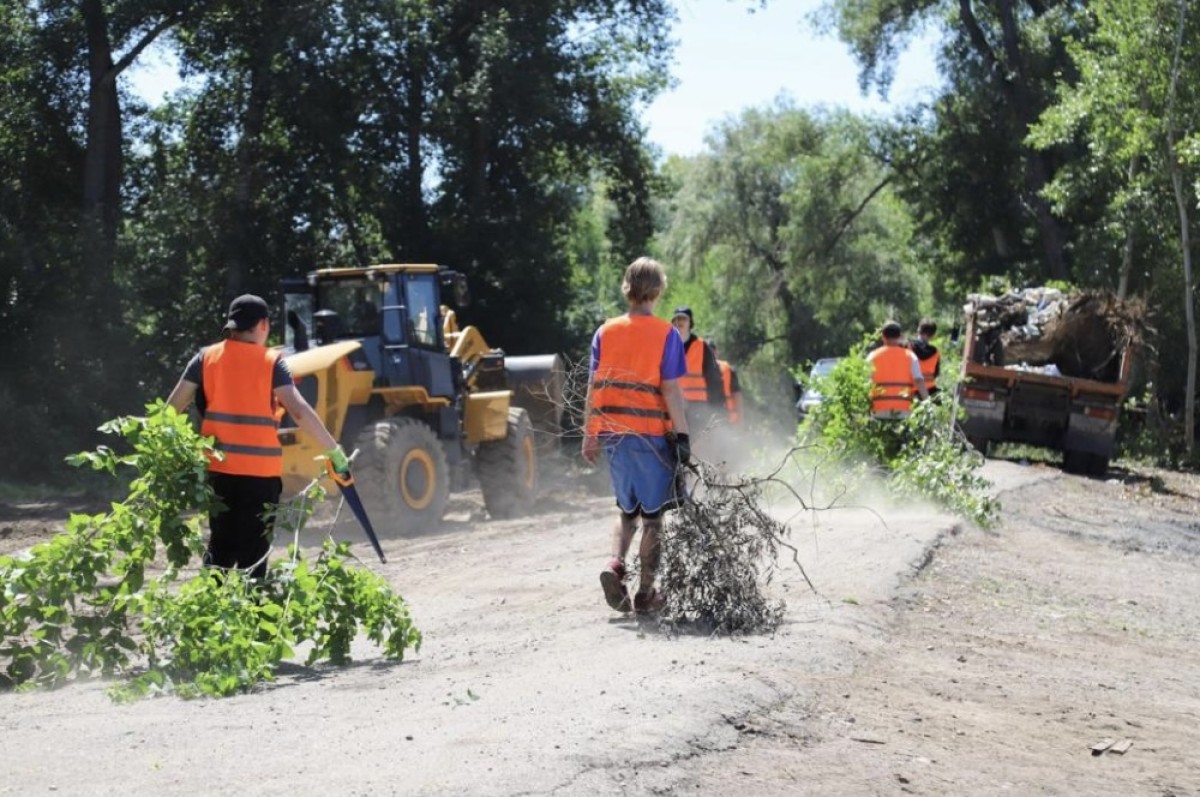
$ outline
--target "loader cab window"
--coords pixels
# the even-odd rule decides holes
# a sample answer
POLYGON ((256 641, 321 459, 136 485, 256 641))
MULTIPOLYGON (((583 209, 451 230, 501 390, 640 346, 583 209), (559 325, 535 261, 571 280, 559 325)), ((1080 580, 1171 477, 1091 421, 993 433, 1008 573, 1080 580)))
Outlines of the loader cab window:
POLYGON ((313 323, 313 298, 310 292, 289 292, 284 294, 284 322, 282 326, 284 337, 284 347, 292 351, 300 351, 308 346, 304 345, 309 341, 313 323))
POLYGON ((378 335, 380 331, 380 321, 383 296, 381 291, 387 285, 364 279, 338 279, 322 283, 318 288, 318 299, 321 310, 330 310, 336 313, 336 329, 331 337, 338 338, 359 338, 378 335))
POLYGON ((441 326, 439 315, 439 293, 435 274, 409 275, 405 285, 409 327, 409 338, 411 345, 432 349, 441 348, 440 334, 441 326))

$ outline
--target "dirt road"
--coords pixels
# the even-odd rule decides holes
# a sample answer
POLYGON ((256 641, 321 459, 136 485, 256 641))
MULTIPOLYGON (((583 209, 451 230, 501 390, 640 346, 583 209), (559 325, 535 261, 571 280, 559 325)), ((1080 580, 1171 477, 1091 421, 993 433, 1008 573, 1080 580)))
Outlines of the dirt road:
POLYGON ((667 638, 604 607, 596 577, 606 558, 610 500, 557 491, 531 520, 478 523, 466 501, 436 537, 388 543, 389 565, 377 566, 408 599, 426 640, 422 651, 401 665, 382 664, 366 644, 352 668, 291 669, 257 693, 219 701, 155 700, 115 707, 95 682, 51 692, 0 695, 0 794, 532 794, 967 794, 1200 794, 1200 670, 1193 665, 1200 626, 1200 584, 1195 577, 1200 534, 1191 513, 1197 487, 1191 481, 1108 483, 1064 477, 1055 470, 991 462, 987 470, 1006 500, 1006 523, 995 532, 959 531, 951 519, 930 510, 882 508, 887 526, 866 510, 844 510, 796 520, 793 533, 819 598, 790 570, 776 586, 789 605, 788 623, 772 639, 667 638), (1088 747, 1106 736, 1132 739, 1129 752, 1092 757, 1088 747))

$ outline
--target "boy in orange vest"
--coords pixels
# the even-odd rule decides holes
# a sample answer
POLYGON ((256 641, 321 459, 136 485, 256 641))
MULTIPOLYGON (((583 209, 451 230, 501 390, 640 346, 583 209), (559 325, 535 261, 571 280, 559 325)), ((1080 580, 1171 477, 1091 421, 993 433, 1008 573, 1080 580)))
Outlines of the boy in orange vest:
POLYGON ((921 320, 918 326, 918 336, 909 342, 909 347, 917 357, 929 396, 937 394, 937 380, 940 375, 940 353, 937 347, 931 343, 931 339, 937 332, 936 323, 931 319, 926 318, 921 320))
POLYGON ((347 457, 313 409, 294 386, 289 369, 279 353, 265 348, 269 332, 269 311, 265 300, 250 294, 237 297, 230 306, 221 342, 202 348, 189 362, 166 402, 182 413, 195 401, 202 419, 201 434, 216 438, 216 447, 225 457, 209 461, 209 482, 221 504, 210 512, 210 537, 203 561, 208 567, 245 570, 252 579, 265 577, 272 539, 263 512, 278 503, 282 490, 282 450, 277 437, 276 405, 282 405, 299 426, 323 447, 336 471, 343 475, 349 472, 347 457))
POLYGON ((581 453, 589 463, 597 463, 603 445, 609 462, 610 475, 620 515, 613 531, 611 560, 599 576, 607 604, 617 611, 655 612, 663 602, 653 585, 660 557, 660 537, 663 513, 675 499, 675 476, 679 464, 690 460, 689 429, 679 380, 687 371, 682 342, 668 322, 653 315, 653 310, 668 282, 661 264, 645 256, 634 261, 625 272, 622 288, 630 311, 601 325, 593 337, 586 407, 587 426, 581 453), (642 533, 639 551, 641 565, 639 589, 631 602, 625 583, 625 561, 640 519, 642 533))
POLYGON ((721 415, 725 405, 723 381, 715 353, 708 343, 694 333, 694 317, 691 307, 682 306, 675 309, 672 318, 672 323, 684 344, 685 360, 687 371, 680 384, 694 428, 699 435, 706 431, 712 420, 721 415))

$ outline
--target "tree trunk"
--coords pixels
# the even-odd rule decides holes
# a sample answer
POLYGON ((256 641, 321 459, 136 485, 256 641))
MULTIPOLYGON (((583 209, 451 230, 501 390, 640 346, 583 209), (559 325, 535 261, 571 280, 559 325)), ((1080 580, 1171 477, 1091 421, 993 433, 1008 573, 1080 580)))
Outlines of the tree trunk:
POLYGON ((223 247, 225 254, 223 261, 226 299, 231 299, 245 292, 249 258, 261 251, 256 213, 254 205, 261 183, 261 138, 265 122, 270 90, 270 64, 275 52, 271 34, 265 34, 256 50, 247 75, 248 86, 245 113, 235 155, 236 171, 229 224, 229 234, 223 247))
MULTIPOLYGON (((1118 298, 1124 300, 1128 296, 1130 278, 1132 270, 1135 239, 1134 228, 1135 220, 1130 209, 1126 207, 1126 231, 1117 292, 1118 298)), ((1135 156, 1131 157, 1127 173, 1127 183, 1131 185, 1138 174, 1138 160, 1135 156)))
POLYGON ((1188 342, 1188 360, 1186 382, 1184 427, 1185 449, 1189 460, 1193 455, 1195 443, 1195 410, 1198 343, 1196 327, 1193 276, 1190 245, 1189 201, 1184 189, 1184 177, 1176 146, 1177 141, 1175 107, 1188 0, 1180 0, 1178 23, 1165 119, 1167 162, 1180 221, 1180 241, 1183 263, 1186 334, 1188 342))
POLYGON ((429 244, 428 226, 423 189, 424 166, 422 147, 422 135, 424 131, 425 107, 424 82, 424 68, 421 58, 410 64, 406 109, 408 115, 405 144, 408 176, 405 188, 406 200, 406 216, 408 223, 405 238, 409 241, 410 251, 420 257, 427 256, 429 244))
MULTIPOLYGON (((1031 150, 1028 146, 1022 146, 1026 162, 1024 180, 1041 234, 1044 261, 1051 278, 1064 281, 1070 278, 1064 254, 1065 237, 1060 224, 1054 216, 1049 202, 1044 196, 1044 190, 1050 179, 1052 170, 1047 152, 1031 150)), ((998 4, 1002 29, 1003 47, 1010 77, 1001 81, 1007 85, 1021 133, 1023 138, 1039 117, 1041 109, 1035 107, 1026 83, 1027 77, 1013 0, 1001 0, 998 4)))
POLYGON ((112 283, 113 258, 120 217, 120 190, 122 174, 122 126, 120 102, 105 10, 100 0, 83 0, 81 7, 88 43, 88 68, 89 88, 86 127, 86 144, 83 195, 84 249, 90 286, 104 292, 112 283))
MULTIPOLYGON (((1015 118, 1023 137, 1037 120, 1041 110, 1035 107, 1027 86, 1014 0, 1000 0, 996 5, 1002 31, 1003 58, 999 57, 988 41, 974 13, 970 0, 959 0, 960 18, 972 47, 996 77, 999 86, 1011 104, 1015 118)), ((1023 145, 1024 158, 1023 179, 1027 201, 1033 209, 1036 223, 1040 233, 1044 262, 1049 278, 1067 281, 1070 277, 1065 256, 1065 234, 1043 194, 1053 172, 1049 153, 1031 150, 1023 145)))
POLYGON ((1185 316, 1189 356, 1187 367, 1184 426, 1185 446, 1190 459, 1194 449, 1195 425, 1195 409, 1198 343, 1195 317, 1192 263, 1191 259, 1188 204, 1183 184, 1182 170, 1175 156, 1173 140, 1168 147, 1173 159, 1170 165, 1171 176, 1180 222, 1180 243, 1183 261, 1185 316))

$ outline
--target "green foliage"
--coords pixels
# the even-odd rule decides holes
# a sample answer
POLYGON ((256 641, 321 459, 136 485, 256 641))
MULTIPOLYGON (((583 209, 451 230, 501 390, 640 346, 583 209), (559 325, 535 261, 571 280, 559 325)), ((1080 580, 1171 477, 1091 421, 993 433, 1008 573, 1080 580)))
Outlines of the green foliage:
POLYGON ((123 699, 169 690, 184 696, 233 694, 271 677, 277 665, 303 643, 311 643, 307 663, 349 661, 350 644, 361 628, 388 658, 401 659, 408 647, 418 648, 422 637, 412 624, 405 604, 378 575, 349 565, 349 546, 329 541, 311 563, 293 546, 288 559, 275 562, 263 583, 249 581, 236 572, 205 571, 178 585, 180 571, 203 549, 200 520, 215 499, 207 483, 206 452, 209 442, 196 434, 187 418, 159 401, 144 418, 120 418, 105 425, 103 432, 122 436, 133 450, 125 455, 103 446, 73 461, 113 475, 127 467, 136 473, 126 498, 104 514, 72 516, 65 532, 17 557, 0 557, 0 661, 8 684, 54 686, 77 676, 141 674, 113 688, 114 698, 123 699), (163 558, 167 566, 152 576, 163 558))
POLYGON ((862 465, 882 475, 890 489, 898 494, 922 496, 978 524, 988 526, 996 521, 1000 505, 990 494, 991 484, 976 473, 984 459, 967 445, 955 425, 956 406, 949 400, 954 391, 952 378, 939 379, 940 395, 932 400, 915 403, 911 414, 905 420, 885 421, 871 419, 871 365, 864 359, 868 342, 864 341, 839 362, 829 376, 814 380, 823 401, 805 417, 800 430, 801 437, 843 464, 862 465))
POLYGON ((1043 189, 1059 170, 1084 154, 1075 142, 1062 142, 1049 151, 1036 150, 1024 141, 1029 128, 1051 102, 1058 86, 1075 78, 1064 44, 1067 37, 1087 27, 1086 5, 1059 0, 999 3, 944 0, 830 0, 825 9, 823 24, 847 44, 860 69, 860 85, 887 94, 896 62, 917 33, 935 26, 941 34, 938 55, 942 84, 928 101, 901 111, 891 129, 881 137, 880 152, 897 174, 897 193, 911 205, 927 258, 935 264, 946 296, 952 296, 982 274, 1008 274, 1024 285, 1103 269, 1102 257, 1111 253, 1111 238, 1094 234, 1094 219, 1108 184, 1095 180, 1088 188, 1088 200, 1077 204, 1068 218, 1056 218, 1043 189))
POLYGON ((892 173, 873 156, 873 141, 877 131, 871 122, 842 111, 805 110, 781 101, 771 108, 751 109, 719 126, 709 137, 707 152, 693 159, 671 159, 664 170, 675 189, 666 206, 667 225, 657 242, 672 272, 667 304, 693 303, 699 333, 720 340, 722 355, 739 366, 745 375, 774 374, 773 384, 792 363, 844 350, 887 315, 914 318, 931 291, 919 271, 907 209, 891 193, 892 173))
MULTIPOLYGON (((1 479, 63 482, 62 456, 97 443, 91 435, 102 420, 168 390, 194 348, 215 336, 222 311, 236 294, 254 291, 274 303, 280 279, 320 267, 378 262, 440 262, 470 273, 475 300, 468 318, 508 352, 559 350, 578 342, 570 292, 574 266, 563 255, 597 177, 613 210, 602 231, 623 261, 643 251, 652 233, 651 195, 657 180, 636 112, 667 84, 673 10, 668 0, 534 0, 518 3, 480 3, 475 0, 336 0, 324 3, 58 1, 0 4, 0 191, 0 336, 7 344, 0 366, 1 479), (150 109, 128 90, 128 74, 150 42, 177 60, 185 86, 150 109)), ((580 270, 600 271, 606 259, 580 260, 580 270)))
POLYGON ((884 462, 890 472, 889 485, 899 493, 923 496, 982 526, 991 526, 998 518, 1000 507, 998 501, 990 495, 991 484, 976 472, 984 463, 983 457, 968 446, 963 438, 954 429, 954 408, 949 401, 938 399, 917 403, 899 433, 901 440, 898 454, 884 462))
POLYGON ((1196 76, 1200 71, 1200 50, 1195 33, 1200 22, 1200 7, 1171 0, 1100 0, 1087 6, 1091 23, 1086 35, 1076 36, 1067 47, 1079 80, 1059 87, 1056 103, 1046 111, 1029 136, 1033 145, 1046 150, 1068 141, 1084 141, 1087 150, 1048 186, 1048 194, 1062 214, 1073 214, 1095 181, 1102 179, 1110 186, 1099 225, 1122 254, 1111 261, 1120 267, 1115 280, 1129 293, 1145 296, 1158 331, 1157 350, 1147 349, 1148 377, 1155 387, 1155 403, 1165 416, 1155 416, 1144 432, 1164 439, 1163 453, 1188 440, 1182 424, 1175 424, 1170 416, 1180 414, 1188 398, 1187 375, 1192 368, 1160 367, 1159 363, 1195 363, 1188 351, 1187 315, 1194 312, 1194 293, 1185 283, 1182 261, 1194 229, 1180 220, 1196 203, 1197 162, 1194 131, 1200 122, 1200 93, 1196 76))
POLYGON ((1134 464, 1183 469, 1195 469, 1196 462, 1188 457, 1184 441, 1182 419, 1164 412, 1157 396, 1158 391, 1155 385, 1147 384, 1143 390, 1126 398, 1121 405, 1117 431, 1117 446, 1121 460, 1134 464))

